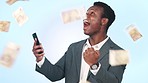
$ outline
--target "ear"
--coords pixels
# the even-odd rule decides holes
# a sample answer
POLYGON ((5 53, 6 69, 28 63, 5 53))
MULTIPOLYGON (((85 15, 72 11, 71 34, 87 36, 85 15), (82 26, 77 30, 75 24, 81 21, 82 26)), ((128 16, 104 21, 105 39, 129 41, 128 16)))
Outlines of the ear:
POLYGON ((102 26, 107 25, 108 21, 109 21, 108 18, 102 18, 101 23, 102 26))

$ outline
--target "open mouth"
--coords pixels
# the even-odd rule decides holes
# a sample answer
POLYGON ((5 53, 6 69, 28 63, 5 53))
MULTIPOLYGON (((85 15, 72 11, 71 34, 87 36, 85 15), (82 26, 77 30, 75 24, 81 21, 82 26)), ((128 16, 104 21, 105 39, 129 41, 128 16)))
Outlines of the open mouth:
POLYGON ((84 25, 84 27, 86 27, 90 25, 90 22, 88 20, 84 19, 83 21, 84 25))

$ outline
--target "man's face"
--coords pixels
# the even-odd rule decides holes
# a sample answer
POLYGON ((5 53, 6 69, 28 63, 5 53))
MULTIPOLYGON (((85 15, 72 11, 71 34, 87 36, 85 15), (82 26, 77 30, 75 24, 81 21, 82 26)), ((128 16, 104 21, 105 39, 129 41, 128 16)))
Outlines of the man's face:
POLYGON ((101 18, 103 9, 100 7, 93 6, 88 9, 86 14, 87 18, 85 19, 84 20, 84 29, 83 27, 84 31, 84 34, 91 36, 96 34, 100 32, 101 22, 101 18))

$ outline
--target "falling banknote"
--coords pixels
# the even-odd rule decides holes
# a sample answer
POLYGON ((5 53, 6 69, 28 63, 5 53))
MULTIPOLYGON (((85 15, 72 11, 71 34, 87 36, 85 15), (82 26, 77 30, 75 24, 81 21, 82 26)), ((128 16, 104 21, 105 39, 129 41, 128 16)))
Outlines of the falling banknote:
POLYGON ((25 14, 22 8, 22 7, 18 8, 13 14, 13 16, 16 20, 20 27, 21 26, 28 20, 28 18, 25 14))
POLYGON ((125 65, 129 63, 129 52, 125 50, 110 50, 109 53, 109 64, 112 66, 125 65))
POLYGON ((137 30, 136 26, 132 25, 131 25, 127 27, 127 31, 133 40, 134 41, 135 41, 141 38, 142 37, 141 33, 137 30))
POLYGON ((85 11, 85 8, 83 7, 84 8, 74 9, 62 12, 62 17, 64 24, 72 22, 78 20, 85 18, 85 13, 84 15, 85 11))
POLYGON ((8 21, 0 21, 0 32, 8 32, 9 30, 10 22, 8 21))
POLYGON ((16 1, 30 1, 28 0, 7 0, 6 3, 10 5, 14 4, 16 1))
POLYGON ((6 3, 10 5, 14 4, 17 0, 7 0, 6 3))
POLYGON ((12 66, 16 58, 18 53, 20 50, 20 46, 15 44, 11 42, 9 43, 8 43, 3 52, 0 58, 0 64, 1 64, 9 68, 12 66))
POLYGON ((76 10, 79 11, 79 16, 80 14, 81 19, 86 19, 86 11, 85 7, 82 7, 76 10))

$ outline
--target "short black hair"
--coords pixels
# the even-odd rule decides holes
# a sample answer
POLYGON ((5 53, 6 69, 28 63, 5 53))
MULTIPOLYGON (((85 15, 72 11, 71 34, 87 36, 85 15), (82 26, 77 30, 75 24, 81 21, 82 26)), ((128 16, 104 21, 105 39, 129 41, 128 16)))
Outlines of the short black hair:
POLYGON ((107 28, 106 33, 110 25, 114 22, 115 18, 115 14, 113 9, 108 5, 105 3, 98 1, 99 2, 94 2, 94 6, 102 7, 104 12, 103 13, 102 18, 108 18, 109 20, 107 26, 107 28))

